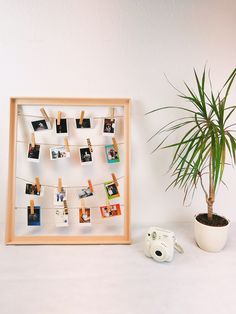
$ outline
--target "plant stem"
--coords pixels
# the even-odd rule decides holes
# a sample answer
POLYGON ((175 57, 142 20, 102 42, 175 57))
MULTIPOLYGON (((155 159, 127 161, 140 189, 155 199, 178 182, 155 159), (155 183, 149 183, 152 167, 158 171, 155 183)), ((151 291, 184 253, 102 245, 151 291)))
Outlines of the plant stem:
POLYGON ((213 217, 213 206, 215 199, 215 194, 213 178, 212 173, 212 153, 210 153, 209 168, 209 196, 207 200, 208 214, 208 220, 212 221, 213 217))

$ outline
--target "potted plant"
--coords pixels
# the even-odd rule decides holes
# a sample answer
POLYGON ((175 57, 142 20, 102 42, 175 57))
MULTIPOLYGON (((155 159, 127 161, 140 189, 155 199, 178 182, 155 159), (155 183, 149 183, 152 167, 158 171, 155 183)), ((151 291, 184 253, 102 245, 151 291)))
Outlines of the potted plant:
POLYGON ((160 134, 167 133, 165 137, 155 149, 155 150, 171 148, 175 151, 169 168, 173 179, 167 189, 171 187, 178 187, 184 190, 184 202, 190 193, 193 195, 198 185, 203 189, 207 208, 207 213, 201 213, 196 216, 194 221, 195 239, 199 247, 205 250, 214 252, 219 251, 223 248, 226 242, 229 224, 227 219, 214 213, 214 206, 216 193, 220 184, 224 183, 222 179, 227 161, 229 158, 231 166, 236 164, 236 139, 233 134, 236 123, 231 122, 236 106, 228 106, 227 101, 229 93, 236 75, 236 67, 229 76, 219 93, 213 92, 210 76, 206 80, 206 70, 204 69, 201 79, 194 70, 196 86, 196 92, 185 83, 186 93, 180 92, 178 96, 185 101, 187 101, 188 106, 169 106, 155 109, 147 113, 148 114, 158 111, 175 109, 179 110, 183 113, 182 117, 168 123, 160 128, 149 140, 160 134), (182 134, 181 139, 170 143, 166 142, 178 129, 182 134), (209 91, 206 90, 205 82, 208 82, 208 87, 209 91))

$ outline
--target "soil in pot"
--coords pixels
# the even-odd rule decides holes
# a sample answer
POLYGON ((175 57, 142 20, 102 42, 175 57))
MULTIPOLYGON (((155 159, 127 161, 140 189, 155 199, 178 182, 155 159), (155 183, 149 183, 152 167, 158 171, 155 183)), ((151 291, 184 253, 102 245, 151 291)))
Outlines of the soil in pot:
POLYGON ((216 214, 213 214, 213 218, 211 222, 208 218, 207 212, 203 214, 199 214, 196 218, 197 221, 205 225, 209 226, 222 227, 228 225, 228 220, 223 217, 220 216, 216 214))

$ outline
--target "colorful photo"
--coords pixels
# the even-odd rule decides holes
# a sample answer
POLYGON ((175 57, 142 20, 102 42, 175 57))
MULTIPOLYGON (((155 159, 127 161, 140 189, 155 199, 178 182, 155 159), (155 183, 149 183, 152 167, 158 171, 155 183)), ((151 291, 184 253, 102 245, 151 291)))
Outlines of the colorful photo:
POLYGON ((106 156, 108 163, 115 163, 120 162, 120 159, 118 151, 115 150, 114 145, 106 145, 105 148, 106 156))
POLYGON ((65 146, 58 146, 60 147, 56 147, 50 148, 50 159, 52 160, 63 159, 70 158, 70 152, 66 151, 66 150, 65 146))
POLYGON ((87 129, 92 128, 92 122, 90 118, 84 118, 81 126, 80 121, 80 119, 76 119, 76 128, 79 129, 87 129))
POLYGON ((32 127, 35 132, 40 131, 51 129, 51 124, 45 120, 43 119, 40 120, 32 121, 31 122, 32 127))
POLYGON ((31 214, 31 209, 29 205, 27 208, 27 218, 28 226, 40 226, 40 206, 34 206, 34 213, 31 214))
POLYGON ((27 183, 25 189, 25 194, 31 195, 42 196, 43 194, 43 188, 40 184, 40 191, 37 191, 37 185, 27 183))
POLYGON ((91 225, 91 209, 89 208, 79 208, 79 224, 86 225, 91 225))
POLYGON ((115 119, 113 119, 105 118, 103 124, 103 135, 106 136, 113 136, 115 133, 115 128, 116 124, 115 119))
POLYGON ((92 163, 92 153, 91 153, 89 148, 87 147, 83 147, 85 148, 80 148, 80 156, 81 164, 84 165, 92 163))
POLYGON ((79 192, 79 196, 80 200, 82 198, 86 198, 90 196, 93 196, 93 194, 90 189, 90 187, 85 187, 87 188, 82 188, 79 192))
POLYGON ((40 156, 40 145, 35 145, 35 147, 31 147, 33 146, 30 144, 29 145, 27 155, 28 160, 32 162, 39 162, 40 156))
POLYGON ((100 207, 100 211, 101 211, 102 218, 107 218, 121 215, 121 213, 120 204, 113 204, 115 205, 105 206, 100 207))
POLYGON ((60 125, 57 125, 57 118, 55 124, 56 128, 56 132, 57 134, 61 134, 66 135, 68 133, 67 124, 67 119, 63 118, 64 119, 60 119, 60 125))
POLYGON ((119 197, 120 197, 120 196, 117 185, 112 181, 108 181, 110 182, 105 182, 104 185, 107 195, 108 199, 113 199, 119 197))
POLYGON ((67 227, 69 225, 68 222, 68 210, 64 208, 60 208, 56 209, 55 215, 55 219, 56 227, 67 227))
POLYGON ((54 194, 54 205, 60 206, 64 206, 63 200, 64 202, 67 198, 67 193, 65 188, 62 188, 60 193, 59 191, 58 193, 58 189, 55 189, 54 194))

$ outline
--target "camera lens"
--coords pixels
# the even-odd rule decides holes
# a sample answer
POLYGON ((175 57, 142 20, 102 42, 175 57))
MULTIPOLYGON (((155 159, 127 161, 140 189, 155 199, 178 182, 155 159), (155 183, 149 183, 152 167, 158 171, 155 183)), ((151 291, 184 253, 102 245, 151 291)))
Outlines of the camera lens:
POLYGON ((156 253, 155 254, 158 256, 162 256, 162 252, 158 250, 154 252, 156 253))

